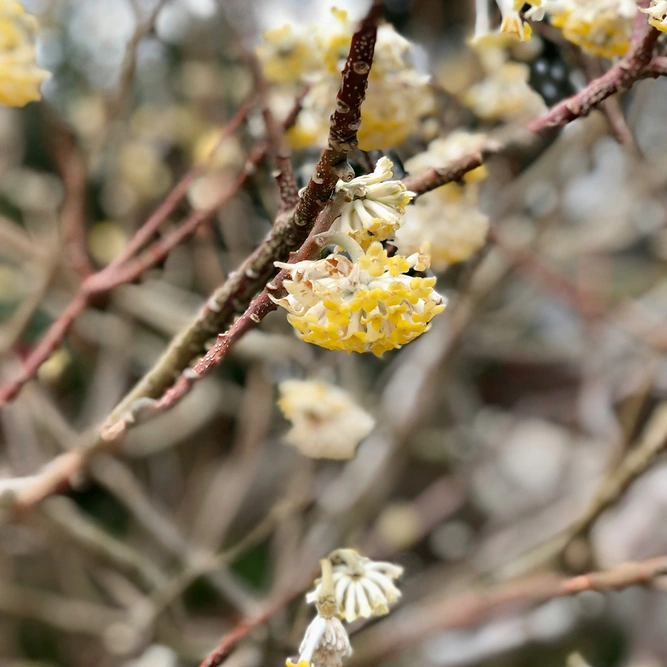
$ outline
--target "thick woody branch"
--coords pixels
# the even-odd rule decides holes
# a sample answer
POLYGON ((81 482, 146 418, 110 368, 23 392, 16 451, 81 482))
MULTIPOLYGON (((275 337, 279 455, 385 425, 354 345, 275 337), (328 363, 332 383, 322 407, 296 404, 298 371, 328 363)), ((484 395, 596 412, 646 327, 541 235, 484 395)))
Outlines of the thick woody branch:
MULTIPOLYGON (((346 155, 357 146, 356 132, 360 124, 361 108, 374 53, 375 39, 382 7, 374 4, 353 37, 331 123, 329 146, 323 153, 313 175, 293 214, 276 225, 269 236, 211 298, 194 323, 175 340, 156 365, 114 410, 101 430, 102 436, 97 438, 86 448, 63 454, 35 475, 21 478, 17 487, 7 488, 9 503, 18 511, 24 511, 51 494, 63 491, 96 453, 115 449, 128 427, 174 405, 188 391, 195 380, 209 372, 223 357, 230 345, 275 307, 263 291, 234 330, 218 338, 216 344, 194 369, 187 368, 191 359, 198 354, 219 322, 223 324, 217 331, 228 329, 235 312, 244 308, 275 273, 274 261, 290 259, 290 253, 304 245, 320 212, 328 205, 317 231, 327 230, 337 216, 336 205, 329 200, 340 177, 351 178, 353 174, 346 155), (182 371, 181 375, 174 385, 174 375, 182 371), (171 394, 164 393, 173 385, 171 394)), ((84 296, 71 307, 63 330, 49 340, 50 350, 55 349, 67 329, 88 303, 84 296)), ((117 274, 101 278, 98 273, 90 279, 105 281, 99 288, 110 289, 117 274)), ((314 241, 305 245, 295 259, 310 256, 316 246, 314 241)), ((249 159, 259 161, 267 147, 260 144, 249 159)), ((143 266, 140 260, 135 260, 133 273, 143 266)), ((24 374, 23 380, 11 395, 32 375, 24 374)), ((130 272, 125 264, 118 270, 130 272)))
MULTIPOLYGON (((123 419, 139 399, 160 397, 172 385, 175 373, 184 373, 178 381, 184 387, 188 375, 193 376, 188 364, 203 348, 207 340, 230 327, 235 313, 246 308, 255 294, 277 273, 273 262, 288 260, 290 253, 300 248, 308 236, 319 214, 329 201, 339 179, 350 180, 354 174, 347 161, 347 154, 358 146, 357 131, 361 122, 361 108, 373 59, 378 22, 381 15, 381 7, 375 3, 353 36, 331 122, 328 146, 323 152, 312 177, 304 190, 292 215, 283 221, 279 220, 267 238, 244 262, 212 296, 193 324, 175 339, 155 366, 115 409, 108 419, 104 429, 106 433, 120 433, 112 427, 123 419)), ((207 365, 211 358, 210 352, 207 356, 207 365)))
MULTIPOLYGON (((242 336, 255 327, 271 312, 278 307, 270 297, 276 298, 284 295, 283 284, 290 274, 283 268, 251 303, 243 315, 237 319, 227 332, 219 335, 215 343, 206 354, 195 366, 184 371, 173 386, 168 389, 158 400, 152 403, 140 402, 142 420, 171 408, 187 394, 195 383, 210 373, 222 360, 229 350, 242 336)), ((316 258, 322 248, 317 237, 328 230, 340 214, 342 206, 349 200, 349 195, 341 192, 333 202, 322 212, 308 240, 290 260, 292 263, 316 258)), ((104 433, 103 438, 117 438, 118 429, 124 429, 137 418, 130 412, 131 423, 122 421, 112 426, 110 431, 104 433)))

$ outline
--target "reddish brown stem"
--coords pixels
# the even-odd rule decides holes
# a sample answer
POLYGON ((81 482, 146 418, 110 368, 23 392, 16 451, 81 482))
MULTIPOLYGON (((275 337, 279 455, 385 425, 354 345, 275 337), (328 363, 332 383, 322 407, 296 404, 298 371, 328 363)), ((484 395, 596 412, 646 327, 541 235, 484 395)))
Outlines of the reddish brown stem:
MULTIPOLYGON (((140 257, 131 262, 131 258, 148 242, 186 194, 191 183, 204 169, 205 163, 197 164, 182 178, 163 202, 139 229, 118 257, 106 267, 97 273, 88 276, 80 286, 66 309, 51 325, 39 343, 29 354, 18 377, 0 388, 0 406, 15 397, 26 382, 33 378, 40 366, 61 343, 75 320, 85 310, 92 296, 108 291, 116 286, 135 279, 146 270, 159 262, 178 244, 190 235, 241 187, 265 154, 267 144, 259 144, 251 154, 241 175, 229 190, 223 194, 213 206, 203 211, 192 214, 184 223, 163 239, 159 240, 140 257)), ((237 129, 245 119, 252 108, 252 100, 247 100, 222 131, 218 144, 237 129)), ((80 239, 74 239, 80 245, 80 239)))
POLYGON ((662 557, 636 563, 627 563, 613 569, 565 579, 554 574, 543 574, 517 581, 507 582, 486 590, 469 592, 428 604, 420 603, 419 608, 410 609, 410 623, 403 623, 408 614, 401 614, 375 626, 358 638, 350 665, 355 667, 368 664, 376 664, 386 657, 394 656, 437 631, 473 626, 481 622, 494 612, 535 604, 585 591, 599 591, 618 590, 632 586, 646 584, 667 573, 667 557, 662 557))

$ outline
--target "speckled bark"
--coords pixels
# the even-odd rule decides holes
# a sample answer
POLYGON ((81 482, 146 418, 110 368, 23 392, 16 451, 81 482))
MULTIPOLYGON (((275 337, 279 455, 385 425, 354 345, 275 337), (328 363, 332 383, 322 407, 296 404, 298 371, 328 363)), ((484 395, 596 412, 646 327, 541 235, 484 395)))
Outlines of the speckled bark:
POLYGON ((337 95, 336 107, 331 116, 328 146, 323 152, 313 174, 292 214, 277 223, 265 241, 261 244, 211 297, 194 322, 173 341, 157 363, 113 411, 107 421, 106 430, 126 412, 135 401, 144 397, 155 398, 160 396, 203 350, 206 343, 212 336, 225 331, 231 326, 235 314, 244 310, 251 300, 276 273, 274 262, 287 260, 306 240, 318 216, 329 201, 339 178, 350 180, 354 175, 346 156, 357 147, 357 131, 361 123, 361 106, 364 99, 373 60, 378 23, 382 13, 381 5, 374 3, 352 38, 350 49, 342 74, 341 86, 337 95))

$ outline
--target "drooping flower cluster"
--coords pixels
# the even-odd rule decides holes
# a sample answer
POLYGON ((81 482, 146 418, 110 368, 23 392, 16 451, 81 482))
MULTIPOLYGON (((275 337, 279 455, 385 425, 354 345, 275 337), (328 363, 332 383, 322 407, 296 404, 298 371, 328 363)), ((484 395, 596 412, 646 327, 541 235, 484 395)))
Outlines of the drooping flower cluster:
POLYGON ((41 84, 50 74, 37 66, 33 40, 37 25, 36 20, 26 13, 21 3, 16 0, 0 0, 0 104, 7 106, 24 106, 29 102, 41 99, 39 88, 41 84))
POLYGON ((628 49, 632 32, 633 22, 637 9, 636 0, 542 0, 527 12, 528 17, 538 20, 547 16, 552 25, 560 29, 565 38, 593 55, 610 58, 623 55, 628 49))
POLYGON ((314 458, 341 459, 349 459, 354 457, 357 446, 372 431, 376 421, 356 403, 351 396, 341 389, 323 382, 289 380, 279 384, 280 397, 278 405, 286 418, 293 424, 286 436, 287 441, 296 447, 305 455, 314 458))
POLYGON ((378 355, 406 344, 426 331, 432 318, 444 309, 443 299, 433 289, 435 278, 412 277, 406 274, 413 268, 422 271, 428 268, 428 258, 419 252, 407 258, 400 256, 389 257, 381 243, 373 242, 365 252, 349 236, 346 241, 337 239, 336 243, 343 243, 353 259, 337 252, 322 260, 304 261, 293 264, 276 262, 276 266, 287 271, 291 278, 283 283, 289 295, 274 301, 290 313, 288 319, 303 340, 333 350, 345 350, 349 352, 371 352, 378 355))
POLYGON ((393 164, 389 158, 383 157, 377 161, 374 173, 358 177, 347 183, 341 180, 336 187, 337 192, 344 191, 351 195, 352 201, 345 205, 340 216, 331 227, 332 231, 339 231, 350 236, 365 250, 374 241, 382 241, 392 237, 402 223, 402 217, 405 213, 406 207, 415 195, 407 189, 401 181, 391 180, 393 164))
MULTIPOLYGON (((637 8, 635 0, 528 0, 527 4, 532 5, 525 13, 525 17, 534 20, 541 20, 547 17, 552 25, 560 29, 564 38, 593 55, 610 58, 623 55, 629 46, 633 21, 637 8)), ((491 32, 488 4, 487 0, 478 0, 476 4, 477 14, 473 44, 491 43, 498 34, 510 35, 522 41, 530 39, 531 31, 529 24, 522 20, 519 11, 525 4, 523 0, 496 0, 501 12, 502 22, 499 32, 491 32)), ((667 2, 663 0, 653 0, 653 4, 648 10, 641 9, 649 14, 651 24, 660 29, 666 30, 667 2)))
POLYGON ((352 650, 347 632, 339 619, 335 616, 327 617, 318 614, 308 626, 299 649, 299 657, 296 663, 289 659, 285 660, 287 667, 341 667, 343 659, 352 655, 352 650))
MULTIPOLYGON (((334 593, 338 617, 350 623, 358 619, 386 615, 389 611, 389 607, 400 599, 401 593, 394 583, 403 573, 403 568, 388 562, 377 562, 361 555, 352 549, 338 549, 330 555, 333 566, 334 593)), ((322 582, 319 581, 313 591, 307 594, 306 602, 315 603, 322 590, 322 582)))
POLYGON ((321 561, 322 577, 315 582, 315 589, 305 597, 307 602, 316 604, 317 615, 307 628, 299 650, 297 662, 287 659, 286 667, 341 667, 344 659, 353 653, 347 632, 341 620, 349 623, 359 618, 367 618, 388 613, 390 605, 400 599, 400 592, 393 582, 404 572, 402 568, 390 563, 374 562, 351 549, 339 549, 321 561))
MULTIPOLYGON (((290 96, 305 84, 309 87, 302 104, 302 109, 294 125, 288 133, 288 139, 294 148, 325 145, 328 132, 328 119, 335 106, 341 71, 349 48, 354 27, 344 11, 333 9, 333 21, 325 26, 284 26, 264 33, 264 42, 257 50, 267 79, 290 87, 290 96)), ((427 77, 418 73, 409 60, 410 44, 389 25, 382 25, 378 30, 374 61, 362 113, 362 124, 358 133, 359 146, 365 150, 395 146, 417 130, 421 118, 433 110, 433 101, 427 77)))
POLYGON ((638 8, 643 12, 648 14, 649 24, 661 31, 667 32, 667 0, 652 0, 651 5, 647 8, 638 8))
MULTIPOLYGON (((485 244, 489 224, 488 217, 478 209, 481 181, 487 176, 486 167, 482 166, 466 174, 463 184, 450 183, 420 197, 415 204, 407 209, 404 223, 395 235, 395 243, 400 253, 409 255, 420 250, 427 252, 431 258, 431 264, 436 271, 443 270, 448 266, 466 260, 485 244)), ((418 155, 405 163, 406 169, 412 173, 418 173, 432 167, 438 167, 453 161, 472 150, 480 150, 486 138, 484 134, 457 131, 445 138, 437 139, 430 143, 426 152, 418 155)))

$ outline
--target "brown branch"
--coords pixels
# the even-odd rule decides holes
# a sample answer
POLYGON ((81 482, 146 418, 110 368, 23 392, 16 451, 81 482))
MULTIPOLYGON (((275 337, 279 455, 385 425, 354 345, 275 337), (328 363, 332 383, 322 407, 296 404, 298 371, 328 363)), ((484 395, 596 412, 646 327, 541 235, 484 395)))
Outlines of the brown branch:
MULTIPOLYGON (((51 325, 38 344, 27 357, 17 378, 0 387, 0 407, 16 396, 26 382, 32 379, 41 365, 61 343, 75 320, 87 307, 92 297, 105 292, 118 285, 136 278, 144 271, 159 262, 180 242, 195 231, 197 227, 210 218, 236 191, 232 188, 222 194, 214 204, 206 210, 192 214, 187 220, 170 235, 157 242, 140 258, 130 263, 131 258, 148 242, 186 194, 191 183, 205 169, 206 159, 186 173, 163 202, 138 230, 119 256, 105 268, 83 281, 67 307, 51 325)), ((245 119, 252 108, 252 100, 247 100, 221 132, 220 139, 207 158, 212 156, 220 142, 236 130, 245 119)), ((240 177, 233 186, 239 189, 265 154, 266 144, 259 144, 250 155, 240 177)))
MULTIPOLYGON (((631 44, 625 56, 602 76, 592 81, 581 91, 556 105, 542 115, 527 124, 526 129, 533 135, 539 135, 552 128, 561 127, 578 118, 585 117, 605 100, 615 93, 629 88, 637 81, 644 78, 655 78, 667 73, 667 58, 651 58, 659 32, 649 25, 644 14, 638 12, 631 44)), ((404 179, 407 188, 419 195, 451 182, 460 181, 466 173, 480 166, 490 157, 506 150, 517 142, 526 141, 526 133, 523 129, 520 133, 506 140, 489 141, 482 149, 474 151, 443 167, 430 169, 421 174, 404 179)))
MULTIPOLYGON (((283 295, 283 281, 289 277, 289 273, 283 268, 251 303, 243 315, 237 319, 227 332, 218 336, 216 342, 196 365, 182 374, 173 386, 166 391, 151 407, 150 415, 170 409, 188 393, 196 381, 205 377, 220 363, 233 344, 250 330, 255 327, 271 312, 277 308, 270 295, 278 297, 283 295)), ((291 263, 316 258, 322 247, 316 236, 327 231, 339 216, 343 205, 352 199, 342 191, 337 198, 322 212, 308 240, 296 254, 290 259, 291 263)))
POLYGON ((112 120, 122 108, 131 85, 135 70, 138 50, 142 40, 152 32, 159 14, 168 0, 158 0, 157 4, 143 23, 141 22, 140 9, 135 0, 132 3, 138 26, 128 43, 120 72, 116 91, 112 98, 107 101, 107 114, 112 120))
POLYGON ((87 173, 85 161, 79 150, 74 136, 70 129, 54 117, 48 119, 49 139, 52 155, 63 182, 64 190, 64 197, 61 213, 62 232, 66 251, 72 267, 82 280, 94 273, 87 249, 86 226, 86 207, 87 173))
MULTIPOLYGON (((347 161, 347 154, 358 146, 356 134, 361 122, 361 105, 364 98, 373 58, 377 25, 381 15, 381 5, 374 4, 353 37, 344 69, 335 109, 332 115, 328 146, 323 152, 312 177, 304 190, 292 215, 283 221, 279 220, 265 241, 261 244, 211 297, 192 325, 175 339, 154 367, 113 411, 103 429, 107 436, 118 437, 125 429, 123 424, 141 399, 160 397, 173 383, 175 373, 193 374, 186 368, 192 359, 200 352, 210 337, 228 329, 236 312, 245 309, 253 297, 276 273, 274 261, 288 261, 290 253, 300 248, 308 236, 319 214, 329 201, 338 179, 351 180, 353 172, 347 161)), ((179 379, 182 388, 187 380, 179 379)))
POLYGON ((263 74, 260 62, 254 52, 245 48, 241 40, 239 46, 242 58, 250 70, 254 84, 254 88, 257 92, 259 97, 259 103, 263 117, 268 145, 268 152, 276 167, 274 175, 278 189, 280 204, 278 212, 278 218, 290 213, 297 205, 299 201, 298 188, 291 161, 291 152, 285 142, 284 137, 284 130, 276 120, 269 104, 269 85, 263 74))
POLYGON ((542 574, 521 580, 501 584, 486 590, 464 593, 428 604, 422 601, 408 609, 402 610, 362 634, 355 642, 355 653, 349 663, 350 667, 377 663, 384 658, 393 656, 433 634, 444 630, 470 627, 483 622, 490 614, 536 604, 586 591, 614 591, 638 585, 646 585, 667 573, 667 556, 634 563, 627 563, 606 571, 595 572, 571 578, 563 578, 553 574, 542 574))
MULTIPOLYGON (((184 370, 172 394, 157 401, 150 400, 151 396, 160 397, 173 383, 173 374, 184 369, 210 335, 209 326, 222 316, 230 319, 239 305, 245 305, 276 271, 272 263, 279 259, 289 259, 289 253, 301 247, 309 235, 319 213, 329 204, 321 217, 322 229, 328 229, 335 218, 335 208, 329 200, 340 177, 351 178, 352 171, 347 162, 347 154, 357 146, 356 133, 360 123, 360 111, 373 58, 376 32, 382 8, 374 4, 353 37, 343 74, 336 110, 332 113, 329 147, 324 150, 312 177, 291 217, 275 226, 268 238, 261 244, 210 300, 193 325, 176 339, 159 362, 112 412, 101 430, 102 437, 98 437, 85 448, 60 455, 37 474, 16 480, 5 480, 11 493, 11 502, 17 511, 25 511, 49 495, 63 491, 96 453, 116 449, 128 426, 175 404, 189 389, 192 383, 218 363, 232 342, 269 312, 274 305, 261 293, 252 309, 240 321, 234 334, 214 348, 195 369, 184 370), (220 306, 215 298, 222 298, 220 306)), ((49 340, 51 350, 55 348, 71 323, 87 304, 84 293, 82 303, 75 301, 70 306, 67 318, 49 340)), ((11 388, 13 396, 31 375, 18 384, 6 385, 4 394, 0 390, 0 403, 11 388)), ((266 145, 259 145, 250 159, 259 159, 266 149, 266 145)), ((302 249, 300 257, 312 252, 315 246, 309 243, 302 249)), ((97 275, 90 277, 101 281, 100 289, 112 287, 97 275)))

